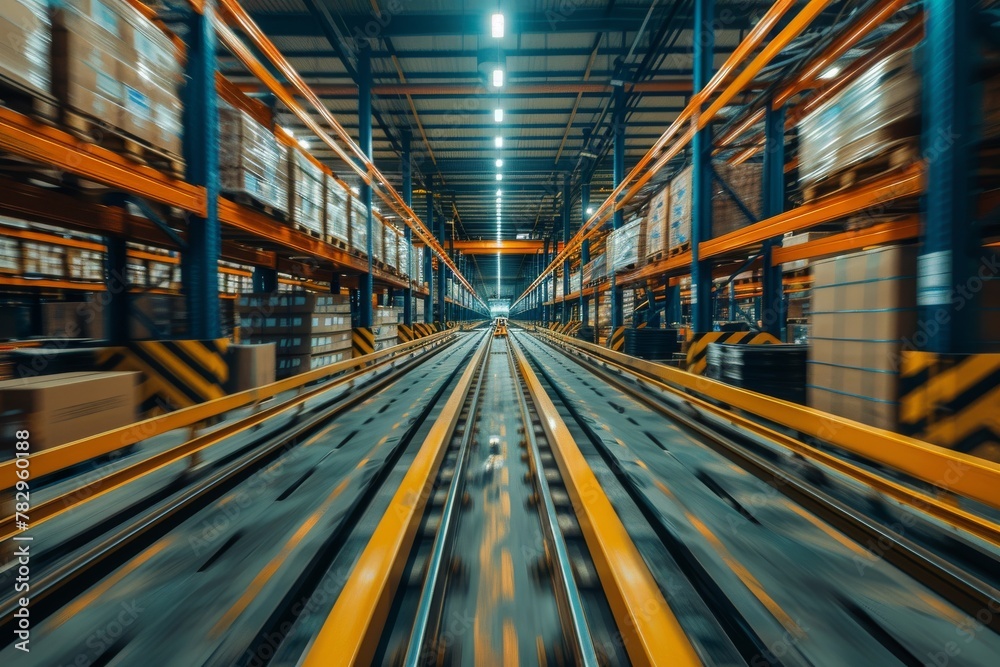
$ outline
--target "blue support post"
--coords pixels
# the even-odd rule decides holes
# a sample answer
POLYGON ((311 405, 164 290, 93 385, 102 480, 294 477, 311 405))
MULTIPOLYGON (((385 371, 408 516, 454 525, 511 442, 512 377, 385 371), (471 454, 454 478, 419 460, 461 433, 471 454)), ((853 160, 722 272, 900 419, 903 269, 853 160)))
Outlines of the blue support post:
MULTIPOLYGON (((369 328, 373 325, 373 297, 374 287, 373 282, 374 222, 372 206, 372 187, 363 181, 360 187, 361 199, 367 211, 366 221, 367 233, 366 245, 367 251, 367 273, 361 277, 360 286, 358 327, 369 328)), ((361 49, 358 53, 358 88, 359 145, 367 160, 373 160, 372 141, 372 122, 371 93, 372 79, 369 49, 361 49)))
MULTIPOLYGON (((786 203, 785 190, 785 127, 786 119, 785 106, 775 110, 769 102, 766 107, 765 126, 765 148, 762 183, 763 187, 762 207, 764 220, 784 212, 786 203)), ((763 330, 781 339, 785 321, 783 277, 781 265, 772 266, 772 258, 773 248, 781 246, 782 241, 781 236, 764 242, 762 254, 763 265, 762 274, 762 299, 758 317, 763 330)))
POLYGON ((269 293, 277 291, 278 287, 277 270, 265 267, 255 267, 252 276, 253 291, 257 293, 269 293))
MULTIPOLYGON (((563 221, 563 243, 566 244, 570 241, 571 191, 571 174, 567 173, 563 175, 563 186, 562 201, 563 209, 562 213, 563 221)), ((562 323, 565 324, 569 321, 571 308, 568 299, 570 292, 570 279, 571 263, 568 257, 564 260, 563 271, 563 292, 564 298, 562 316, 562 323)))
MULTIPOLYGON (((625 124, 626 98, 623 86, 615 86, 613 90, 613 131, 614 135, 613 158, 613 187, 617 188, 625 177, 625 124)), ((623 289, 617 285, 617 281, 613 266, 613 258, 607 257, 607 265, 610 271, 611 325, 612 331, 624 325, 623 300, 623 289)), ((623 211, 616 209, 613 216, 613 229, 618 230, 623 225, 623 211)))
MULTIPOLYGON (((542 291, 541 295, 542 303, 542 321, 547 325, 549 321, 549 306, 545 304, 548 300, 548 286, 550 281, 547 279, 542 281, 542 291)), ((543 244, 542 267, 543 271, 548 265, 550 261, 549 256, 549 239, 545 238, 543 244)))
POLYGON ((129 338, 129 283, 127 269, 127 243, 124 237, 106 237, 105 274, 105 281, 107 297, 107 305, 103 314, 107 341, 112 344, 125 344, 129 338))
MULTIPOLYGON (((584 284, 583 279, 584 271, 584 267, 590 260, 590 244, 589 239, 585 239, 581 245, 580 278, 580 304, 581 322, 584 327, 589 326, 590 319, 589 314, 589 305, 588 301, 583 294, 584 284)), ((590 180, 581 183, 581 227, 587 222, 588 218, 587 211, 590 205, 590 180)))
POLYGON ((913 333, 914 343, 927 351, 941 353, 974 353, 979 351, 981 274, 985 270, 994 275, 997 271, 987 264, 989 256, 983 254, 979 229, 975 223, 974 194, 982 92, 977 80, 981 69, 975 26, 979 3, 950 0, 924 0, 925 35, 923 64, 924 122, 922 154, 932 158, 926 160, 928 188, 924 200, 923 235, 918 264, 917 297, 921 330, 913 333))
MULTIPOLYGON (((437 288, 438 296, 438 313, 439 321, 443 323, 447 321, 447 305, 445 300, 446 292, 446 282, 447 270, 442 257, 438 257, 438 262, 437 288)), ((445 233, 445 220, 443 215, 437 217, 438 224, 437 231, 438 240, 443 250, 446 244, 445 233)))
POLYGON ((671 285, 669 276, 665 280, 665 323, 667 327, 671 327, 675 323, 680 323, 682 319, 680 292, 680 284, 671 285))
MULTIPOLYGON (((415 273, 413 264, 412 229, 407 225, 404 232, 405 237, 406 257, 405 261, 407 280, 407 285, 404 291, 404 325, 412 328, 413 320, 413 277, 415 273)), ((410 149, 411 137, 410 132, 404 132, 402 138, 402 149, 401 160, 403 197, 406 205, 412 208, 412 166, 410 149)))
MULTIPOLYGON (((693 329, 697 332, 707 332, 713 329, 712 304, 712 262, 699 259, 700 242, 710 240, 712 233, 712 166, 712 129, 710 124, 695 134, 692 147, 693 152, 691 226, 692 270, 691 301, 693 329)), ((693 90, 700 91, 707 85, 713 75, 714 30, 715 0, 695 0, 694 27, 694 57, 693 90)))
MULTIPOLYGON (((433 264, 432 254, 429 246, 424 246, 424 276, 427 284, 428 294, 425 298, 425 303, 424 322, 429 324, 434 322, 434 287, 433 264)), ((434 222, 433 176, 428 176, 426 180, 426 225, 429 231, 433 234, 434 222)))
POLYGON ((188 311, 189 337, 197 339, 212 339, 221 337, 220 310, 218 288, 218 263, 221 250, 221 231, 218 215, 218 198, 220 193, 218 108, 215 78, 216 70, 216 37, 212 18, 215 11, 215 0, 205 0, 202 13, 192 12, 187 39, 186 80, 183 93, 184 111, 183 149, 185 160, 187 182, 205 187, 207 207, 206 218, 190 217, 188 223, 188 249, 182 256, 182 280, 188 311))

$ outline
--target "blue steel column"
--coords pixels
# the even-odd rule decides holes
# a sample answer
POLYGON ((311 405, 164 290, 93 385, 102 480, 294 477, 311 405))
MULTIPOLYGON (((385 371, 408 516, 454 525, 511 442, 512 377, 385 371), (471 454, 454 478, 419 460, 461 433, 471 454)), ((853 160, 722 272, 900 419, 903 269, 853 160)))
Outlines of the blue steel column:
MULTIPOLYGON (((445 322, 447 315, 446 311, 445 290, 446 268, 442 257, 438 257, 438 264, 437 286, 438 298, 438 316, 441 323, 445 322)), ((445 231, 445 223, 444 216, 442 215, 437 218, 438 225, 437 230, 437 238, 443 250, 446 246, 445 231)))
POLYGON ((182 279, 187 304, 190 338, 211 339, 221 337, 218 285, 218 262, 221 250, 221 231, 218 217, 219 177, 219 134, 217 98, 215 81, 216 65, 216 39, 212 19, 215 9, 215 0, 206 0, 201 14, 193 12, 187 42, 186 83, 184 90, 184 124, 183 145, 187 181, 205 188, 207 201, 206 218, 190 217, 188 224, 188 247, 182 258, 182 279))
MULTIPOLYGON (((434 302, 434 287, 433 264, 432 254, 429 246, 424 246, 424 276, 427 284, 428 294, 425 298, 425 303, 424 322, 429 324, 434 322, 433 314, 434 302)), ((428 230, 433 234, 434 222, 433 176, 428 176, 425 183, 426 195, 426 225, 428 230)))
POLYGON ((917 295, 920 331, 914 333, 914 343, 927 351, 941 353, 973 353, 979 351, 979 306, 982 277, 996 273, 982 253, 973 207, 975 182, 978 114, 981 104, 981 89, 976 83, 981 64, 975 53, 975 21, 978 3, 949 0, 924 0, 925 55, 923 59, 924 129, 922 152, 926 156, 928 188, 925 197, 922 243, 918 263, 917 295))
MULTIPOLYGON (((358 327, 369 328, 373 325, 373 229, 372 190, 370 184, 362 182, 360 189, 361 199, 367 210, 366 224, 367 228, 366 246, 367 250, 367 272, 360 281, 360 290, 358 327)), ((358 80, 359 92, 358 112, 359 120, 359 146, 368 160, 373 160, 372 141, 372 124, 371 91, 372 81, 369 49, 361 49, 358 54, 358 80)))
MULTIPOLYGON (((412 287, 415 273, 412 258, 413 251, 412 242, 412 229, 407 225, 404 232, 406 252, 406 265, 407 285, 404 291, 404 326, 411 327, 413 323, 413 291, 412 287)), ((402 149, 401 160, 403 197, 407 206, 412 208, 412 168, 410 148, 411 136, 409 132, 404 132, 402 136, 402 149)))
MULTIPOLYGON (((699 244, 711 238, 712 226, 712 173, 711 169, 712 137, 711 125, 696 133, 693 142, 692 198, 691 215, 692 280, 691 291, 692 324, 695 332, 712 331, 712 305, 711 300, 712 278, 711 262, 700 259, 699 244)), ((713 75, 714 29, 714 0, 695 0, 693 90, 700 91, 707 85, 713 75)))
MULTIPOLYGON (((786 118, 785 107, 775 110, 769 102, 766 108, 765 127, 765 149, 762 182, 763 186, 762 201, 763 218, 766 219, 783 213, 785 209, 785 126, 786 118)), ((764 331, 780 338, 785 321, 783 275, 781 265, 772 266, 772 256, 773 248, 780 247, 782 240, 780 236, 763 243, 762 296, 759 318, 764 331)))
MULTIPOLYGON (((590 260, 590 243, 589 239, 585 239, 581 245, 580 280, 580 304, 581 322, 584 327, 589 326, 589 302, 583 295, 584 284, 583 280, 584 272, 584 267, 590 260)), ((588 218, 587 211, 590 205, 590 182, 587 181, 581 184, 581 226, 587 222, 588 218)))
MULTIPOLYGON (((542 280, 542 293, 541 297, 542 301, 542 322, 547 325, 549 321, 549 306, 545 305, 548 300, 548 291, 549 279, 542 280)), ((549 252, 549 239, 545 237, 543 245, 543 251, 542 270, 550 264, 549 252)))
MULTIPOLYGON (((625 177, 625 121, 626 99, 623 86, 615 86, 613 90, 614 103, 613 118, 614 143, 613 150, 613 187, 617 188, 625 177)), ((607 265, 610 271, 611 325, 612 331, 624 325, 623 304, 623 289, 617 285, 617 279, 613 268, 613 258, 607 257, 607 265)), ((623 225, 623 211, 615 210, 613 218, 613 229, 618 230, 623 225)))
MULTIPOLYGON (((570 229, 571 203, 570 199, 571 173, 566 173, 563 177, 563 240, 564 244, 568 243, 570 239, 570 229)), ((564 297, 562 323, 564 324, 568 322, 570 318, 571 305, 568 299, 570 292, 570 279, 571 263, 568 256, 563 265, 563 291, 564 297)))
POLYGON ((108 305, 104 312, 104 323, 107 341, 113 344, 123 344, 129 340, 129 285, 127 267, 127 243, 125 238, 108 236, 105 240, 106 249, 105 260, 105 282, 108 299, 108 305))

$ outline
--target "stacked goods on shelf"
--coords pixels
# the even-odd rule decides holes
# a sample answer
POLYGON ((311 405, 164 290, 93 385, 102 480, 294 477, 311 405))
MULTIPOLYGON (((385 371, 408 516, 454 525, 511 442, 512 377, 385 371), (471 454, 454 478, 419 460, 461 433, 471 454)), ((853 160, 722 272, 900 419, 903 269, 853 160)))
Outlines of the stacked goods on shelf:
POLYGON ((892 55, 874 64, 830 100, 802 119, 799 124, 799 180, 805 187, 805 197, 808 201, 851 184, 864 178, 907 163, 916 156, 920 126, 921 85, 914 64, 914 51, 907 50, 892 55))
POLYGON ((632 220, 618 229, 611 232, 608 237, 606 254, 610 258, 611 264, 609 272, 617 273, 634 268, 639 265, 640 259, 644 259, 646 255, 644 244, 643 223, 642 219, 637 218, 632 220))
POLYGON ((426 288, 426 281, 424 273, 424 256, 427 251, 425 247, 418 247, 414 246, 413 253, 413 258, 415 278, 414 282, 421 288, 426 288))
POLYGON ((681 349, 677 329, 646 328, 632 328, 625 329, 624 352, 629 355, 649 360, 658 360, 671 359, 675 353, 680 353, 681 349))
POLYGON ((707 350, 708 376, 734 386, 803 405, 806 400, 806 363, 809 347, 802 345, 748 345, 711 343, 707 350))
POLYGON ((578 294, 581 290, 581 275, 579 270, 575 270, 571 273, 570 280, 570 290, 571 294, 578 294))
POLYGON ((564 282, 563 277, 560 270, 554 273, 555 277, 555 281, 554 295, 556 300, 561 300, 564 296, 564 282))
POLYGON ((5 37, 0 43, 0 80, 5 88, 11 87, 22 90, 29 96, 47 96, 51 88, 51 28, 47 0, 17 0, 5 3, 4 11, 0 17, 0 34, 5 37))
POLYGON ((392 224, 386 223, 384 227, 385 234, 383 247, 384 259, 387 266, 391 269, 397 269, 399 264, 398 255, 398 249, 399 245, 398 236, 398 231, 392 224))
POLYGON ((183 110, 178 92, 183 76, 180 54, 171 39, 155 25, 126 3, 121 3, 123 7, 123 35, 127 50, 124 62, 128 66, 124 74, 124 122, 126 131, 173 156, 182 155, 182 120, 183 110))
MULTIPOLYGON (((131 294, 129 298, 130 317, 129 322, 129 337, 134 340, 152 340, 182 338, 187 332, 186 302, 183 296, 155 294, 131 294)), ((102 302, 98 294, 94 300, 95 306, 103 310, 102 302)))
POLYGON ((340 295, 319 295, 302 292, 288 292, 279 294, 264 293, 242 295, 237 302, 242 341, 251 344, 275 343, 277 358, 276 378, 281 379, 351 357, 351 321, 349 297, 340 295))
POLYGON ((259 344, 230 344, 226 351, 226 358, 229 369, 229 378, 225 387, 227 393, 234 393, 259 387, 273 383, 276 379, 276 342, 259 344))
POLYGON ((239 201, 253 203, 280 214, 288 214, 288 149, 277 141, 272 132, 258 123, 248 113, 226 105, 220 105, 219 113, 220 119, 220 183, 222 192, 239 201))
POLYGON ((607 271, 606 256, 602 254, 593 257, 584 267, 583 280, 584 286, 588 286, 601 281, 607 277, 607 271))
MULTIPOLYGON (((671 181, 669 193, 669 228, 668 241, 669 255, 689 249, 691 229, 693 167, 687 166, 671 181)), ((761 164, 745 163, 734 166, 723 164, 713 165, 716 171, 751 212, 758 217, 761 213, 761 164)), ((743 212, 726 190, 713 179, 712 196, 712 236, 720 236, 746 226, 752 222, 743 212)))
POLYGON ((750 219, 732 197, 717 181, 713 180, 713 192, 712 237, 724 235, 742 228, 760 219, 762 212, 761 202, 762 194, 762 165, 758 163, 744 163, 736 166, 723 163, 714 166, 716 171, 742 203, 753 215, 755 219, 750 219))
POLYGON ((350 247, 362 255, 367 256, 367 208, 357 197, 350 197, 349 202, 350 217, 349 226, 349 243, 350 247))
POLYGON ((290 220, 296 227, 318 238, 323 237, 325 207, 324 198, 324 184, 326 176, 320 167, 315 164, 303 153, 297 149, 292 149, 290 159, 288 160, 289 174, 288 178, 290 199, 288 205, 290 220))
POLYGON ((623 319, 625 323, 632 323, 636 305, 636 291, 633 289, 622 289, 623 319))
POLYGON ((349 240, 348 219, 348 206, 349 199, 348 192, 335 180, 329 176, 325 176, 326 195, 325 208, 325 225, 328 236, 347 246, 349 240))
POLYGON ((914 338, 917 322, 916 285, 917 248, 911 246, 892 246, 819 261, 813 263, 813 274, 811 350, 808 369, 809 406, 874 426, 894 430, 898 422, 899 376, 898 371, 901 352, 906 341, 914 338))
POLYGON ((384 249, 385 231, 385 225, 379 216, 373 214, 372 225, 372 260, 384 263, 385 259, 384 249))
POLYGON ((65 247, 44 243, 39 243, 25 240, 22 244, 22 259, 23 265, 22 270, 24 275, 35 275, 59 277, 64 275, 66 258, 65 247))
POLYGON ((53 77, 52 90, 63 106, 63 122, 75 131, 103 143, 111 137, 104 135, 109 128, 120 136, 136 139, 175 158, 181 154, 182 109, 177 90, 182 76, 179 55, 171 39, 126 2, 119 0, 62 0, 54 5, 52 32, 53 77))
POLYGON ((403 309, 398 307, 386 306, 379 306, 374 309, 373 314, 373 332, 375 336, 375 350, 381 350, 397 344, 398 330, 398 323, 402 316, 403 309))
MULTIPOLYGON (((782 241, 782 247, 791 247, 808 243, 830 235, 830 232, 821 232, 809 231, 796 234, 792 233, 785 235, 782 241)), ((809 259, 802 259, 782 264, 782 268, 783 272, 790 272, 799 271, 808 268, 809 264, 809 259)))
POLYGON ((133 261, 129 261, 126 265, 126 269, 128 282, 131 286, 144 287, 148 286, 148 274, 147 267, 144 263, 133 261))
MULTIPOLYGON (((120 427, 135 423, 137 416, 138 385, 140 376, 139 372, 76 372, 15 379, 0 382, 0 401, 6 410, 0 420, 0 432, 12 435, 19 429, 30 429, 33 451, 40 451, 120 427)), ((13 444, 5 444, 4 456, 13 457, 13 444)), ((14 437, 5 438, 5 443, 14 443, 14 437)))
POLYGON ((670 201, 670 186, 663 188, 651 198, 645 226, 645 257, 651 261, 662 258, 668 249, 670 201))
POLYGON ((0 273, 6 273, 17 274, 21 272, 21 251, 19 243, 16 239, 0 236, 0 273))
MULTIPOLYGON (((67 248, 66 253, 67 277, 72 280, 91 282, 99 282, 104 280, 103 253, 98 251, 72 248, 67 248)), ((171 282, 173 282, 175 267, 171 267, 171 282)))

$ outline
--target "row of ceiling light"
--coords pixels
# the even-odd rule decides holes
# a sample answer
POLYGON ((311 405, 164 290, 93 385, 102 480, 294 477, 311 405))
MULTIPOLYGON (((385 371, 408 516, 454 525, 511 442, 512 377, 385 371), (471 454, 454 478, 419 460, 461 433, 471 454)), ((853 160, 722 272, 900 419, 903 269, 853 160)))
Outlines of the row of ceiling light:
MULTIPOLYGON (((505 19, 502 13, 496 12, 491 17, 491 35, 495 40, 504 38, 505 19)), ((502 232, 502 189, 498 187, 496 194, 496 236, 498 244, 501 240, 502 232)), ((502 59, 498 57, 498 62, 492 74, 492 86, 498 90, 504 85, 504 71, 502 67, 502 59)), ((501 254, 498 249, 497 258, 497 298, 501 297, 501 254)), ((497 105, 494 111, 494 122, 503 123, 504 113, 498 94, 497 105)), ((503 158, 498 154, 495 163, 497 170, 495 178, 497 182, 503 181, 503 175, 500 170, 503 165, 503 158)), ((503 147, 503 136, 498 132, 494 140, 494 146, 499 152, 503 147)))

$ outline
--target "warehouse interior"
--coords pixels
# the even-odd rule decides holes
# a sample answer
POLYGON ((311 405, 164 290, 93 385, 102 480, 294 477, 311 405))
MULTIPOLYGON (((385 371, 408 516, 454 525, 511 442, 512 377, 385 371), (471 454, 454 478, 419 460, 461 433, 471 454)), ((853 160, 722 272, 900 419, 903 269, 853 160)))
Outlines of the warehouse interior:
POLYGON ((0 0, 0 242, 0 438, 4 665, 505 665, 996 665, 1000 656, 1000 80, 1000 1, 944 0, 0 0))

